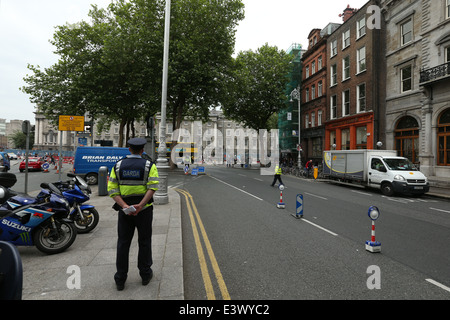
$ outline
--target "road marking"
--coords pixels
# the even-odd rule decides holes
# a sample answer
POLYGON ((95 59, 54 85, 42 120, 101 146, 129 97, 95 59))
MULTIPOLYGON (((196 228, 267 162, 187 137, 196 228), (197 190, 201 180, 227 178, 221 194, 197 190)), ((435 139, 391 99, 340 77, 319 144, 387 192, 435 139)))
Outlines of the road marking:
POLYGON ((254 178, 252 179, 262 182, 264 181, 262 179, 254 178))
POLYGON ((208 300, 216 300, 206 261, 195 220, 196 217, 199 226, 211 264, 217 280, 220 291, 224 300, 231 300, 231 299, 224 281, 219 267, 203 224, 191 194, 185 190, 177 189, 175 190, 177 191, 185 196, 187 206, 192 227, 197 251, 202 275, 208 300), (193 213, 195 213, 195 218, 193 213))
POLYGON ((351 192, 359 194, 368 196, 372 196, 372 194, 367 193, 359 191, 352 190, 351 192))
POLYGON ((441 209, 433 208, 431 207, 428 209, 442 212, 449 213, 450 213, 450 211, 445 210, 441 209))
POLYGON ((338 236, 339 235, 329 230, 314 223, 303 218, 300 220, 302 220, 322 230, 328 233, 329 233, 334 236, 338 236))
POLYGON ((236 187, 221 180, 212 176, 209 176, 212 178, 222 183, 231 187, 240 191, 257 199, 261 201, 262 201, 264 200, 260 198, 239 188, 236 187))
POLYGON ((437 286, 446 291, 450 292, 450 288, 432 279, 424 279, 427 281, 437 286))
POLYGON ((327 198, 313 194, 306 192, 305 193, 305 194, 315 197, 325 200, 329 200, 327 198))

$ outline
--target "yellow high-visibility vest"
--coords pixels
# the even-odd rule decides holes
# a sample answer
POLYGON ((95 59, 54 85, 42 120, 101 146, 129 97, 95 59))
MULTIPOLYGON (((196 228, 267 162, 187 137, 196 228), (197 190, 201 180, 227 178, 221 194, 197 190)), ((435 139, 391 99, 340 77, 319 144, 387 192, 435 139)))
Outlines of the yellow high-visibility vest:
POLYGON ((275 168, 275 174, 280 175, 282 174, 282 170, 281 167, 277 166, 275 168))

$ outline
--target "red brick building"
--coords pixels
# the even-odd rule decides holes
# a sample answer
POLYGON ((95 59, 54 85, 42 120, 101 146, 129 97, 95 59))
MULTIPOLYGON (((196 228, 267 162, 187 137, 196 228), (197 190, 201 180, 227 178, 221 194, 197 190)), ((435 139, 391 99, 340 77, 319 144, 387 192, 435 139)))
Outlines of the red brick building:
POLYGON ((325 149, 347 150, 358 149, 375 149, 378 141, 384 142, 385 84, 385 66, 384 59, 385 54, 383 36, 383 27, 377 29, 368 27, 367 20, 370 16, 367 12, 367 7, 376 3, 370 0, 364 7, 359 10, 347 7, 342 15, 344 23, 328 37, 327 45, 328 89, 327 93, 328 105, 327 118, 325 124, 325 149))
POLYGON ((323 29, 313 29, 308 36, 308 50, 302 56, 302 60, 301 115, 301 138, 303 163, 310 159, 317 163, 321 161, 324 145, 326 113, 327 113, 327 90, 328 86, 327 67, 327 37, 341 25, 331 23, 323 29))

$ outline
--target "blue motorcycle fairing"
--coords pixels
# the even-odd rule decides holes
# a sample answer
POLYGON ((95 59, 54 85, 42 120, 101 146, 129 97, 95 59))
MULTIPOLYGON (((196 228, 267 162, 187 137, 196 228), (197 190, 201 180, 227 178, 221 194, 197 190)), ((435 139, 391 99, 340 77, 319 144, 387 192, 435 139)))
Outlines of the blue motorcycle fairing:
POLYGON ((13 217, 9 217, 1 220, 2 227, 1 225, 2 232, 0 234, 0 240, 9 242, 15 245, 33 246, 33 243, 31 234, 32 228, 26 227, 21 224, 18 220, 13 217))
POLYGON ((22 209, 20 204, 9 201, 7 203, 11 208, 14 212, 14 215, 20 218, 25 216, 29 214, 30 216, 28 222, 22 224, 26 227, 30 227, 33 228, 40 224, 45 220, 51 217, 55 213, 52 211, 48 211, 44 209, 41 209, 37 207, 25 207, 21 210, 22 209), (17 208, 19 210, 13 210, 17 208))
POLYGON ((95 206, 87 204, 85 205, 81 205, 80 208, 81 210, 95 208, 95 206))

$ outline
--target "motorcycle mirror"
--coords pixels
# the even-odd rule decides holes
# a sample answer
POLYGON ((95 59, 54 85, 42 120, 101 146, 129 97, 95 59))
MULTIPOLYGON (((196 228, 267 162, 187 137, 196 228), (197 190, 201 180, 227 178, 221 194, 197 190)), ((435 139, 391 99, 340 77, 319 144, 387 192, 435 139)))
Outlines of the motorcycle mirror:
POLYGON ((76 175, 72 173, 67 173, 67 176, 72 178, 75 177, 76 177, 76 175))
POLYGON ((4 200, 9 198, 10 194, 9 190, 6 188, 2 186, 0 186, 0 202, 1 204, 4 200))
POLYGON ((54 184, 50 183, 51 184, 47 184, 50 190, 54 193, 60 195, 62 195, 62 193, 54 184))
POLYGON ((45 189, 49 189, 49 184, 47 183, 42 183, 41 182, 40 187, 45 189))

